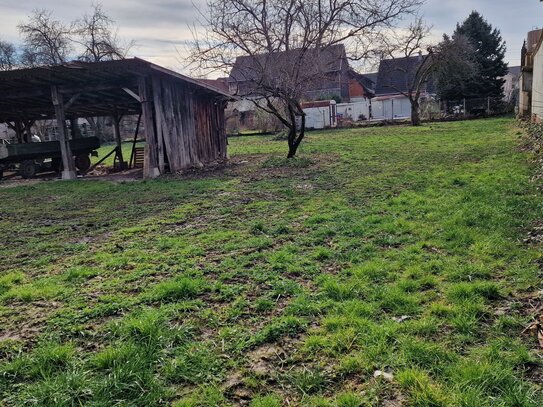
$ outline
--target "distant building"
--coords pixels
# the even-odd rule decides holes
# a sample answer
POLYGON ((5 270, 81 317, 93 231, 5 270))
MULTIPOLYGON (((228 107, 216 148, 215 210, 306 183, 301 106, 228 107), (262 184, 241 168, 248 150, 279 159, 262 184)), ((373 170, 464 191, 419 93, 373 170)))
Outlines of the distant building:
MULTIPOLYGON (((421 54, 417 56, 391 59, 386 59, 381 61, 377 78, 377 84, 375 92, 375 96, 372 100, 372 119, 391 120, 411 117, 411 104, 407 96, 414 81, 418 69, 424 58, 421 54)), ((432 81, 428 81, 423 86, 421 95, 421 99, 427 98, 433 95, 435 92, 432 81)))
POLYGON ((515 67, 510 67, 507 75, 502 78, 506 81, 503 86, 504 100, 508 103, 517 104, 519 96, 519 86, 521 73, 521 69, 520 65, 515 67))
POLYGON ((228 92, 229 90, 228 78, 226 77, 221 77, 223 78, 211 79, 199 79, 200 82, 204 83, 209 86, 213 87, 223 92, 228 92))
POLYGON ((376 81, 376 77, 374 78, 371 76, 375 74, 362 74, 358 73, 352 69, 350 69, 349 74, 350 78, 349 83, 349 102, 353 103, 362 101, 364 102, 374 97, 375 95, 376 81))
POLYGON ((543 30, 539 29, 529 32, 522 48, 521 55, 521 72, 519 82, 519 104, 518 113, 520 117, 530 118, 532 114, 532 91, 534 84, 534 57, 542 36, 543 30))
MULTIPOLYGON (((306 55, 301 58, 299 49, 253 56, 244 56, 238 57, 226 81, 230 93, 239 96, 241 100, 229 103, 227 111, 229 131, 234 131, 242 129, 259 130, 262 120, 257 114, 255 105, 250 99, 258 99, 262 85, 279 88, 293 86, 297 86, 304 102, 304 110, 314 101, 326 101, 329 105, 330 99, 340 103, 349 103, 353 102, 369 104, 369 100, 374 96, 375 86, 375 81, 362 74, 357 73, 350 67, 345 48, 341 43, 330 47, 306 51, 306 55), (306 80, 294 79, 291 84, 289 82, 298 71, 296 64, 302 61, 303 66, 302 74, 306 80)), ((213 84, 211 80, 205 82, 212 86, 225 86, 225 79, 219 79, 219 83, 213 84)), ((322 126, 329 127, 327 118, 322 126)), ((320 128, 320 124, 311 127, 320 128)), ((332 119, 336 119, 335 111, 332 119)), ((315 123, 319 120, 309 120, 315 123)))
POLYGON ((300 56, 301 49, 297 49, 281 52, 249 56, 238 57, 228 79, 230 93, 243 97, 251 97, 257 95, 262 83, 272 87, 276 85, 280 87, 289 86, 289 82, 299 70, 296 65, 302 60, 303 68, 302 74, 306 79, 301 84, 299 79, 293 81, 292 86, 303 86, 300 90, 304 98, 309 101, 332 99, 349 102, 353 91, 355 97, 370 97, 372 81, 353 71, 350 67, 343 44, 339 44, 325 48, 308 50, 305 56, 300 56))

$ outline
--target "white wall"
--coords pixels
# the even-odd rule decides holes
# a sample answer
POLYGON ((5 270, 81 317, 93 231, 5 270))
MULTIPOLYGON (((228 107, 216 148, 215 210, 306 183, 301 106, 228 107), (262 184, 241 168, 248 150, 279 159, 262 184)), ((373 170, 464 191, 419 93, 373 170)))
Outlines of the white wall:
POLYGON ((336 113, 334 112, 336 105, 332 104, 324 107, 311 107, 303 109, 306 116, 306 128, 311 129, 323 129, 329 127, 337 127, 337 121, 335 117, 333 117, 336 113))
POLYGON ((407 97, 396 97, 392 98, 379 100, 372 99, 372 119, 379 120, 387 120, 407 118, 411 117, 411 105, 407 97))
POLYGON ((342 103, 337 105, 337 114, 340 115, 344 119, 351 120, 355 122, 360 121, 360 117, 363 115, 367 121, 370 117, 370 103, 366 98, 365 100, 351 103, 342 103))
POLYGON ((532 115, 536 121, 543 121, 543 47, 540 47, 534 56, 533 78, 532 91, 532 115))

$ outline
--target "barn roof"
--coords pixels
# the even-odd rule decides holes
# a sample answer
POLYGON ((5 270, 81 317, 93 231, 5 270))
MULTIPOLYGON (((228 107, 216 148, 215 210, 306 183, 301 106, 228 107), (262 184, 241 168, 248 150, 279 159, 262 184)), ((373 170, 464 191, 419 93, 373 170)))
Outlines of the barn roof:
POLYGON ((54 117, 54 109, 51 99, 51 86, 57 86, 60 93, 64 95, 67 117, 89 117, 110 115, 114 108, 123 113, 136 113, 141 111, 141 104, 138 98, 138 78, 145 76, 162 76, 184 84, 196 92, 201 92, 213 98, 232 98, 230 94, 214 86, 186 76, 139 58, 132 58, 115 61, 90 62, 72 62, 60 65, 31 68, 0 72, 0 122, 5 122, 23 119, 28 120, 48 119, 54 117))
MULTIPOLYGON (((376 96, 391 95, 409 92, 409 87, 413 82, 418 69, 423 60, 423 56, 415 56, 402 58, 386 59, 381 61, 378 74, 376 91, 375 92, 376 96)), ((427 85, 427 91, 432 92, 433 86, 430 80, 427 85)))

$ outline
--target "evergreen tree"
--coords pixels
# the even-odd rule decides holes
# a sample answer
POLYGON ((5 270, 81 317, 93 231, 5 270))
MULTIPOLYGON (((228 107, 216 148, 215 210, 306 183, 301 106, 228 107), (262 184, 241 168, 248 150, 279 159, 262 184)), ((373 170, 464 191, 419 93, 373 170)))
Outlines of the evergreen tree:
POLYGON ((467 19, 461 24, 457 24, 454 37, 463 37, 473 46, 473 60, 476 69, 475 74, 465 76, 457 75, 451 76, 450 80, 443 82, 438 90, 440 97, 446 100, 455 100, 467 98, 503 97, 503 78, 508 72, 508 65, 504 60, 506 49, 506 45, 499 30, 492 27, 477 11, 473 11, 467 19))

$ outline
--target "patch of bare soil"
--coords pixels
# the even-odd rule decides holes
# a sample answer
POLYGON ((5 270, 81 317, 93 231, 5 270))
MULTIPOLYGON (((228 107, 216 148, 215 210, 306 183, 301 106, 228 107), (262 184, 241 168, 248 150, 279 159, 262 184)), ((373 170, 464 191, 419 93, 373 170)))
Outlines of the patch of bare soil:
POLYGON ((138 168, 119 172, 112 172, 107 168, 103 170, 96 170, 82 177, 83 180, 93 180, 108 181, 117 183, 138 181, 143 179, 143 170, 138 168))
MULTIPOLYGON (((143 171, 140 169, 135 169, 118 172, 112 172, 110 168, 105 167, 102 169, 98 169, 86 175, 78 175, 78 179, 87 181, 92 180, 97 180, 114 182, 118 183, 136 181, 143 179, 143 171)), ((54 173, 46 173, 37 175, 35 178, 29 179, 20 178, 16 173, 8 173, 0 182, 0 188, 9 188, 23 186, 35 185, 47 181, 62 181, 58 174, 54 173)))
MULTIPOLYGON (((295 175, 303 175, 307 178, 308 173, 314 173, 327 167, 337 162, 337 155, 333 154, 313 154, 311 157, 311 163, 306 167, 300 167, 285 165, 279 165, 267 164, 267 162, 272 156, 268 154, 247 154, 236 156, 230 159, 209 164, 202 168, 194 168, 180 172, 176 174, 163 176, 166 178, 181 179, 200 179, 212 176, 224 176, 240 178, 249 182, 267 179, 275 179, 291 177, 295 175)), ((299 188, 306 189, 312 188, 309 184, 300 184, 299 188)))
POLYGON ((41 182, 46 181, 51 181, 59 178, 56 173, 41 174, 35 178, 27 179, 22 178, 16 173, 9 173, 4 173, 3 177, 0 181, 0 188, 11 188, 21 186, 27 186, 34 185, 41 182))
POLYGON ((524 243, 529 244, 539 244, 543 243, 543 222, 538 222, 537 224, 532 227, 527 236, 524 240, 524 243))
POLYGON ((27 346, 34 342, 46 324, 50 315, 61 306, 58 302, 44 301, 37 301, 30 304, 14 303, 9 306, 12 311, 11 315, 6 315, 5 320, 10 322, 4 324, 0 329, 0 343, 5 339, 21 341, 27 346))

